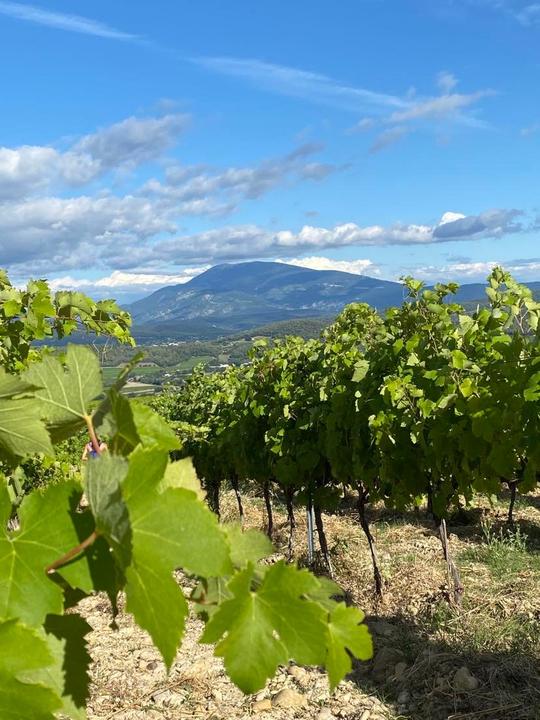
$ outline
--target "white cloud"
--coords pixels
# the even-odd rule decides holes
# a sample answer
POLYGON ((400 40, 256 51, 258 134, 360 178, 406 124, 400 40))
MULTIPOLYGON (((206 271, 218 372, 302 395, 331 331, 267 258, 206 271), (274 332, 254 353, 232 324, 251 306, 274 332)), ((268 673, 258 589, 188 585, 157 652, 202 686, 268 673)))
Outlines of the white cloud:
POLYGON ((449 94, 452 90, 458 83, 456 78, 451 72, 443 71, 438 74, 437 79, 437 84, 439 88, 443 94, 449 94))
POLYGON ((431 282, 441 281, 483 282, 495 266, 502 266, 519 280, 523 281, 532 280, 537 280, 540 273, 540 260, 521 260, 501 261, 499 257, 488 261, 472 261, 452 262, 441 266, 433 265, 423 265, 412 269, 407 268, 406 272, 418 278, 431 282))
POLYGON ((461 111, 477 103, 483 98, 493 95, 493 91, 487 90, 482 90, 468 94, 453 93, 419 100, 406 109, 392 113, 389 118, 389 122, 396 123, 419 120, 453 120, 478 127, 484 124, 471 115, 464 115, 461 111))
POLYGON ((470 6, 485 7, 493 11, 502 13, 517 22, 526 27, 534 26, 540 22, 540 3, 536 2, 529 2, 526 0, 459 0, 463 3, 470 6))
POLYGON ((523 231, 526 227, 517 219, 524 214, 517 209, 492 209, 476 215, 467 216, 457 213, 445 213, 439 223, 433 230, 433 236, 436 241, 443 241, 475 238, 482 237, 498 237, 523 231))
POLYGON ((447 223, 457 221, 455 220, 460 220, 466 217, 465 214, 448 211, 443 214, 438 224, 439 226, 447 223))
POLYGON ((191 60, 195 63, 212 71, 246 80, 260 88, 288 96, 300 98, 321 104, 329 105, 357 112, 368 109, 374 112, 383 112, 388 109, 406 107, 406 102, 397 96, 348 85, 322 74, 270 63, 254 59, 242 59, 227 57, 202 57, 191 60))
POLYGON ((361 133, 366 132, 372 129, 376 126, 376 119, 369 117, 364 117, 353 126, 347 130, 347 134, 361 133))
POLYGON ((287 255, 294 257, 297 253, 352 246, 367 247, 393 245, 423 245, 502 236, 522 232, 535 226, 515 210, 495 209, 471 216, 447 212, 437 224, 402 224, 361 226, 355 223, 346 223, 330 227, 304 226, 297 231, 286 229, 275 231, 253 225, 227 226, 193 234, 178 234, 178 214, 201 210, 199 203, 205 204, 204 200, 174 204, 131 195, 121 197, 106 195, 100 197, 82 196, 74 198, 37 198, 24 201, 4 203, 0 217, 0 254, 5 264, 21 272, 24 267, 32 273, 102 267, 118 270, 138 269, 150 272, 164 267, 287 255))
POLYGON ((421 245, 487 238, 522 232, 530 228, 527 223, 518 221, 519 211, 498 209, 484 212, 476 216, 466 216, 456 213, 445 213, 441 221, 433 225, 423 224, 404 224, 361 226, 355 223, 347 223, 328 228, 306 225, 296 232, 288 229, 273 231, 254 225, 246 225, 223 227, 189 235, 182 235, 150 244, 142 243, 128 252, 118 243, 108 248, 106 256, 108 263, 113 267, 127 269, 131 267, 157 267, 166 264, 180 265, 190 263, 218 262, 270 257, 297 256, 298 252, 320 251, 328 248, 421 245))
POLYGON ((51 279, 49 284, 53 290, 72 289, 83 289, 87 291, 103 291, 112 290, 116 292, 150 292, 160 287, 169 285, 184 284, 207 269, 211 266, 185 267, 179 272, 174 274, 164 273, 142 273, 113 271, 110 275, 96 279, 76 278, 69 275, 51 279))
POLYGON ((523 25, 527 26, 531 26, 536 25, 540 23, 540 3, 530 3, 532 4, 527 4, 519 10, 515 12, 515 16, 523 25))
POLYGON ((445 71, 437 75, 437 84, 442 94, 436 97, 419 98, 409 92, 402 96, 380 92, 348 85, 322 74, 270 63, 255 59, 243 59, 227 57, 200 57, 191 61, 214 72, 242 79, 253 84, 256 88, 360 113, 370 113, 348 132, 365 131, 372 127, 373 115, 381 117, 388 123, 395 125, 420 120, 453 122, 479 128, 486 126, 472 114, 464 111, 494 92, 490 90, 482 90, 468 94, 451 93, 458 82, 452 73, 445 71))
POLYGON ((386 148, 394 144, 406 136, 409 132, 408 128, 402 126, 398 126, 383 132, 376 137, 371 145, 369 150, 371 154, 377 153, 386 148))
POLYGON ((264 161, 252 167, 232 167, 220 170, 201 166, 190 167, 174 166, 167 168, 164 182, 154 179, 149 180, 142 188, 142 192, 149 196, 158 196, 169 202, 187 202, 206 199, 223 195, 232 199, 233 204, 243 198, 255 199, 279 186, 300 179, 319 181, 341 169, 333 164, 307 161, 309 157, 323 149, 319 144, 309 143, 300 146, 284 156, 264 161))
POLYGON ((330 258, 319 256, 310 256, 302 258, 280 259, 276 261, 279 262, 317 270, 333 270, 361 275, 380 275, 380 270, 370 259, 342 260, 335 260, 330 258))
POLYGON ((72 152, 78 155, 91 157, 98 165, 100 169, 109 169, 123 167, 135 167, 158 157, 166 150, 173 146, 178 136, 186 129, 189 119, 188 115, 177 113, 158 117, 142 118, 130 117, 122 121, 83 137, 74 145, 72 152))
POLYGON ((54 197, 36 198, 20 202, 3 203, 0 214, 0 254, 4 264, 12 265, 27 264, 33 269, 44 268, 48 270, 52 269, 93 267, 111 244, 121 245, 122 240, 135 246, 143 240, 162 232, 173 232, 178 228, 168 217, 157 213, 154 204, 145 199, 131 196, 119 197, 108 195, 94 197, 58 198, 54 197))
POLYGON ((47 183, 58 161, 58 153, 52 148, 36 146, 23 146, 16 149, 0 147, 0 199, 7 198, 15 198, 43 188, 47 183))
MULTIPOLYGON (((17 271, 27 269, 31 272, 66 271, 78 268, 101 266, 118 270, 136 266, 135 258, 140 256, 149 267, 155 268, 153 245, 163 244, 165 235, 179 234, 181 219, 188 216, 220 217, 235 210, 240 201, 257 198, 277 187, 305 180, 318 181, 343 168, 314 160, 313 156, 325 148, 319 144, 307 142, 281 157, 265 160, 251 167, 210 168, 202 166, 187 167, 175 165, 166 166, 163 179, 153 178, 129 194, 122 195, 120 189, 127 179, 122 173, 117 178, 117 194, 102 192, 74 194, 72 188, 94 181, 109 171, 140 165, 160 157, 175 141, 186 125, 187 117, 181 113, 149 118, 131 118, 83 137, 73 143, 63 152, 51 147, 27 146, 16 148, 0 148, 0 254, 3 264, 17 271)), ((198 257, 197 262, 205 262, 205 258, 198 257)))
POLYGON ((159 117, 141 118, 132 117, 83 137, 63 152, 49 146, 23 146, 16 148, 0 147, 0 199, 26 197, 57 185, 72 187, 84 185, 112 170, 130 169, 158 158, 175 143, 179 134, 186 128, 189 116, 177 113, 159 117))
POLYGON ((103 38, 125 41, 136 41, 140 39, 138 36, 111 28, 105 24, 82 16, 53 12, 48 10, 25 4, 13 2, 0 2, 0 14, 21 20, 66 31, 96 36, 103 38))

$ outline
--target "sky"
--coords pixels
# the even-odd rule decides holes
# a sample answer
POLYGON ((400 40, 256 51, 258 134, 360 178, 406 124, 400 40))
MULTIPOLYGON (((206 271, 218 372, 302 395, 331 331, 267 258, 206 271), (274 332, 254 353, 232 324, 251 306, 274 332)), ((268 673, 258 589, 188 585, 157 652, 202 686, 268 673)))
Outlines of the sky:
POLYGON ((540 3, 529 0, 307 0, 164 1, 47 0, 38 5, 0 0, 0 61, 3 105, 0 115, 0 262, 16 283, 43 276, 56 288, 77 288, 95 296, 132 300, 165 285, 184 282, 216 263, 273 259, 320 269, 337 269, 391 280, 410 274, 426 281, 483 281, 492 266, 500 263, 521 280, 540 280, 540 3))

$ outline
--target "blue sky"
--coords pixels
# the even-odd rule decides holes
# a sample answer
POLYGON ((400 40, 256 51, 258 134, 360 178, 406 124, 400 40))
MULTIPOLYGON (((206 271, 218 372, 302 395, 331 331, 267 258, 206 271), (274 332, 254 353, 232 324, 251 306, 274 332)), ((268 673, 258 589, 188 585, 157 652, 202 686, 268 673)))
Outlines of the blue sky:
POLYGON ((202 0, 191 2, 60 1, 36 5, 0 1, 0 59, 3 107, 0 116, 0 261, 18 282, 35 275, 49 278, 56 287, 79 287, 91 293, 125 299, 189 278, 213 264, 253 259, 277 259, 318 268, 332 267, 392 279, 410 273, 429 281, 450 279, 464 282, 482 280, 493 263, 502 263, 522 279, 540 279, 540 223, 538 170, 540 158, 540 3, 524 0, 342 0, 338 3, 298 0, 293 3, 202 0))

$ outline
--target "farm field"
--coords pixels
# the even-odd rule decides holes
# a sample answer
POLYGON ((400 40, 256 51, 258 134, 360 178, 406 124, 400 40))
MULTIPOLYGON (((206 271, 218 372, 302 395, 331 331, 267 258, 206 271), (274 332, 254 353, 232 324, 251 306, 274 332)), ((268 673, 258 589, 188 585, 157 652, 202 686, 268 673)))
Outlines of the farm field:
MULTIPOLYGON (((476 720, 532 720, 540 716, 540 493, 517 498, 514 531, 506 532, 507 497, 491 506, 483 499, 449 522, 451 548, 461 572, 464 589, 463 608, 455 611, 447 602, 447 577, 440 544, 425 513, 399 515, 376 506, 372 513, 372 528, 377 542, 385 585, 383 602, 375 600, 369 551, 353 510, 344 507, 338 514, 325 515, 325 523, 336 580, 347 593, 348 601, 365 610, 375 645, 374 661, 356 663, 354 672, 330 695, 325 675, 315 668, 283 667, 263 691, 254 696, 245 696, 226 678, 221 660, 213 656, 211 646, 197 644, 200 622, 190 619, 182 648, 169 675, 147 636, 123 612, 118 619, 119 631, 111 631, 108 601, 100 596, 83 601, 83 613, 95 629, 90 636, 90 652, 94 660, 92 696, 89 709, 90 720, 117 718, 124 720, 195 718, 219 720, 257 718, 277 720, 292 718, 363 720, 476 720)), ((259 498, 243 496, 246 527, 264 527, 263 503, 259 498)), ((285 509, 276 505, 275 559, 287 553, 287 531, 285 509)), ((306 530, 303 512, 297 509, 294 554, 301 563, 306 561, 306 530)), ((234 493, 226 492, 221 502, 224 520, 238 519, 234 493)), ((177 576, 187 593, 191 583, 177 576)))

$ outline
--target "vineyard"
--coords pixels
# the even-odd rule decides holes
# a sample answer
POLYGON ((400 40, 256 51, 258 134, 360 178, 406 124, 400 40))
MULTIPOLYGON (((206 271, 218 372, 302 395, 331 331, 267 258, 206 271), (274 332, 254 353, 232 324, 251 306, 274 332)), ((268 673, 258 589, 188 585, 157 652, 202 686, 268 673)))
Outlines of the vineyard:
POLYGON ((240 486, 257 490, 265 500, 268 537, 273 535, 272 495, 277 492, 288 507, 291 553, 294 524, 293 505, 307 507, 309 553, 312 560, 314 529, 328 573, 333 574, 321 511, 335 509, 343 498, 353 498, 372 555, 375 591, 382 598, 383 584, 367 513, 368 506, 381 502, 395 510, 420 507, 425 499, 439 534, 449 573, 449 601, 460 605, 463 588, 447 542, 446 519, 450 511, 470 502, 475 494, 498 495, 504 487, 510 489, 508 520, 511 525, 517 488, 526 493, 536 487, 540 461, 539 445, 540 349, 538 329, 540 304, 505 272, 495 268, 485 289, 489 303, 470 314, 451 300, 457 285, 439 285, 429 291, 410 277, 405 283, 409 296, 400 308, 390 310, 383 319, 366 304, 349 305, 319 340, 305 341, 292 337, 268 347, 264 341, 255 345, 248 365, 207 376, 201 368, 193 373, 180 392, 161 396, 154 406, 171 422, 204 483, 213 510, 219 515, 219 490, 225 481, 236 493, 240 520, 243 516, 240 486))
MULTIPOLYGON (((78 293, 52 293, 43 281, 17 291, 3 275, 0 286, 0 509, 0 718, 21 719, 84 718, 88 703, 93 717, 248 717, 254 712, 276 712, 275 717, 335 718, 320 698, 350 697, 333 711, 347 720, 386 717, 383 707, 355 704, 351 683, 370 672, 384 689, 400 675, 404 684, 395 703, 398 714, 413 718, 534 718, 540 694, 536 659, 509 666, 512 683, 496 673, 489 682, 507 693, 498 698, 464 667, 452 668, 452 682, 424 690, 431 704, 410 712, 413 691, 432 660, 412 660, 411 624, 399 612, 407 596, 418 598, 418 585, 433 607, 432 618, 465 645, 470 615, 479 624, 483 615, 467 599, 481 596, 476 573, 485 551, 499 576, 513 572, 507 592, 535 587, 540 569, 521 530, 524 497, 535 503, 540 466, 540 303, 500 268, 488 277, 487 302, 470 312, 452 300, 458 286, 451 284, 430 288, 406 278, 407 299, 381 316, 365 304, 352 304, 315 341, 298 338, 255 343, 248 363, 212 375, 197 367, 182 386, 140 402, 121 392, 140 357, 135 357, 105 389, 96 353, 73 344, 61 355, 34 344, 81 330, 130 343, 130 318, 110 301, 95 303, 78 293), (233 704, 225 715, 207 707, 199 716, 157 701, 155 688, 143 691, 133 715, 111 705, 101 713, 96 687, 111 695, 101 669, 109 656, 144 676, 140 665, 129 665, 133 648, 118 653, 129 627, 143 645, 145 666, 162 668, 161 685, 181 666, 186 688, 216 660, 236 687, 233 704), (279 704, 286 669, 310 698, 279 704), (192 658, 201 642, 205 661, 194 674, 181 658, 184 637, 192 658), (505 522, 496 528, 473 521, 500 507, 504 498, 505 522), (472 518, 471 530, 456 536, 447 530, 459 518, 472 518), (80 471, 79 453, 86 442, 94 455, 80 471), (451 691, 455 712, 434 701, 451 691), (407 561, 411 541, 416 547, 414 563, 407 561), (369 558, 371 580, 359 558, 369 558), (369 631, 359 605, 370 612, 369 631), (403 571, 396 570, 391 558, 401 558, 403 571), (484 534, 484 544, 467 542, 484 534), (392 611, 392 624, 380 619, 392 611), (513 683, 521 701, 507 689, 513 683)), ((513 627, 512 654, 534 658, 538 642, 539 605, 532 605, 513 627)), ((496 607, 491 649, 499 650, 496 638, 503 598, 496 607)), ((431 649, 450 663, 448 649, 431 649)), ((494 609, 485 601, 485 616, 494 609)))

